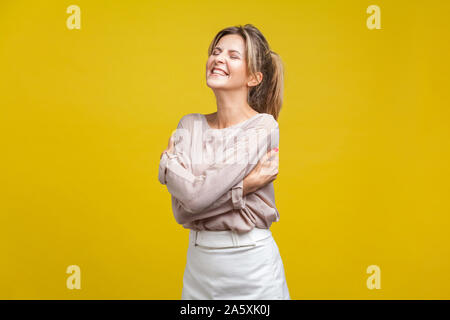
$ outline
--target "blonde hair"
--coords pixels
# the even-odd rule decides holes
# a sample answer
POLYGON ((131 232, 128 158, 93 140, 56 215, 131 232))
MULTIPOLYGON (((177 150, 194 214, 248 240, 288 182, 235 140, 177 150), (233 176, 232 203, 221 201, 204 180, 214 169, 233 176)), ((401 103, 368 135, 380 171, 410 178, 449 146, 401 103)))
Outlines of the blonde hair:
POLYGON ((279 55, 270 49, 268 42, 259 30, 251 24, 245 24, 244 26, 240 25, 226 28, 218 32, 211 43, 208 49, 208 56, 210 56, 220 39, 224 36, 230 34, 239 34, 244 40, 246 48, 245 57, 247 64, 247 70, 249 75, 255 75, 259 70, 263 75, 263 80, 257 85, 249 88, 247 102, 253 109, 261 113, 266 113, 271 114, 277 121, 283 102, 284 80, 284 69, 282 61, 279 55))

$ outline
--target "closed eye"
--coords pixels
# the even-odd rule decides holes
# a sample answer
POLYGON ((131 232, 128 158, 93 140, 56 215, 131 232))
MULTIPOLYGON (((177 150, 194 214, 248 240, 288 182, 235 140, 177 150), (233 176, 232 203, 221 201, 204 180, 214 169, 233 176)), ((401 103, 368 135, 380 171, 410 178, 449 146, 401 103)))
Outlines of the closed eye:
MULTIPOLYGON (((217 56, 218 55, 217 51, 214 51, 212 54, 213 56, 217 56)), ((238 59, 240 58, 236 56, 232 56, 229 58, 234 59, 238 59)))
MULTIPOLYGON (((232 59, 239 59, 239 57, 235 56, 231 56, 232 59)), ((218 55, 218 53, 212 53, 212 55, 218 55)))

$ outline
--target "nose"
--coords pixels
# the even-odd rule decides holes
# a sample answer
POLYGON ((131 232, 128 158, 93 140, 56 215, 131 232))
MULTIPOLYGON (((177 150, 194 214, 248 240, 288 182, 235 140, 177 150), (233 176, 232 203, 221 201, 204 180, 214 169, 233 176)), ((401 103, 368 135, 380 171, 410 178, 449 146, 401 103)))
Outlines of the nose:
POLYGON ((220 54, 215 57, 215 59, 214 59, 216 63, 219 62, 224 63, 224 58, 221 52, 220 54))

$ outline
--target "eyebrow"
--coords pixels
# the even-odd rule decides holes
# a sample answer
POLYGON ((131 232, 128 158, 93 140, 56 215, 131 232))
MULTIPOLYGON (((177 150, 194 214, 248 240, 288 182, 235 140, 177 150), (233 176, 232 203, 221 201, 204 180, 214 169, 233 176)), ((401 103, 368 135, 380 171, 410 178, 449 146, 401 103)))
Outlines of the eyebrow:
MULTIPOLYGON (((237 50, 236 50, 231 49, 227 51, 232 52, 236 52, 240 55, 242 54, 237 50)), ((218 50, 223 51, 223 49, 221 47, 217 46, 213 49, 220 49, 218 50)))

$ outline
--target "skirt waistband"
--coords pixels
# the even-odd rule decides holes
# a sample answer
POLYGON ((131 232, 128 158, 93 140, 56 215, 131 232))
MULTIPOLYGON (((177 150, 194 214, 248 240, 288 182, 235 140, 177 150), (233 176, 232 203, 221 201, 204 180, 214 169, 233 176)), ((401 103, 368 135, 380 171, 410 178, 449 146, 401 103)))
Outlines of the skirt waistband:
POLYGON ((263 229, 255 228, 250 231, 243 233, 238 233, 232 230, 214 231, 202 230, 198 231, 190 229, 189 236, 190 243, 195 246, 197 245, 206 247, 215 248, 241 247, 244 246, 256 246, 256 241, 262 240, 272 236, 270 229, 263 229))

